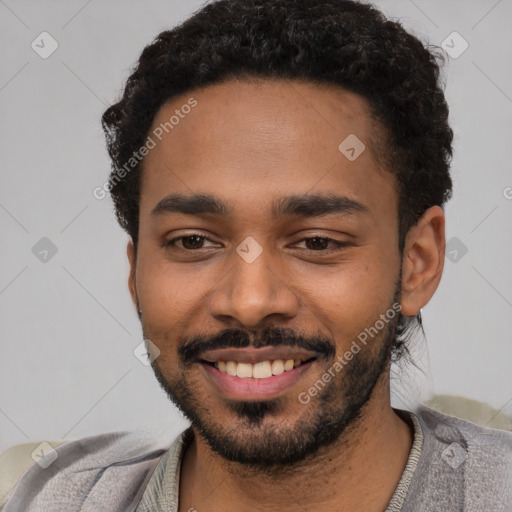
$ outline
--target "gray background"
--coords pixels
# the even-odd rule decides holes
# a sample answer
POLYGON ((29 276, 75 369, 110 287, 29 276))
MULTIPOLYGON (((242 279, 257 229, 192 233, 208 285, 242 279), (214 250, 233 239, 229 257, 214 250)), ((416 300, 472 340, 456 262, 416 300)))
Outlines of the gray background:
MULTIPOLYGON (((125 252, 127 237, 115 223, 110 200, 98 201, 91 192, 108 178, 109 166, 99 119, 106 106, 115 99, 142 49, 162 30, 172 27, 203 3, 195 1, 24 1, 0 0, 1 31, 0 100, 1 113, 0 252, 0 452, 11 445, 31 441, 73 439, 107 431, 164 426, 172 438, 186 423, 160 390, 151 370, 134 357, 133 350, 141 341, 141 330, 126 287, 128 268, 125 252), (48 59, 41 58, 30 45, 45 30, 60 44, 48 59), (44 263, 32 252, 35 245, 45 236, 58 248, 44 263)), ((512 184, 511 163, 512 86, 511 1, 378 1, 387 15, 400 18, 411 31, 438 46, 455 30, 470 44, 462 55, 449 59, 445 72, 455 142, 455 157, 453 161, 454 198, 447 206, 447 238, 454 262, 447 258, 444 277, 434 298, 423 311, 428 343, 417 337, 413 351, 421 371, 409 367, 399 373, 393 383, 396 404, 409 406, 433 393, 459 394, 484 401, 511 414, 512 410, 512 270, 512 184)), ((451 36, 452 53, 463 47, 451 36)))

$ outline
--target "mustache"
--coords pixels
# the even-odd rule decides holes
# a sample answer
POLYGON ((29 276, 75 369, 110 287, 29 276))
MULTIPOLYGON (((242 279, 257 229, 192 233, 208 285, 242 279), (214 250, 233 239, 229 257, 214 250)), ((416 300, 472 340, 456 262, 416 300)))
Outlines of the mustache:
POLYGON ((290 328, 266 328, 258 338, 253 332, 240 329, 226 329, 212 336, 203 335, 188 337, 180 341, 178 345, 178 355, 183 364, 190 364, 200 360, 200 356, 204 351, 228 348, 245 348, 251 346, 255 348, 261 348, 269 346, 291 346, 308 350, 328 359, 334 357, 335 351, 335 346, 332 341, 325 337, 321 336, 306 337, 296 333, 290 328))

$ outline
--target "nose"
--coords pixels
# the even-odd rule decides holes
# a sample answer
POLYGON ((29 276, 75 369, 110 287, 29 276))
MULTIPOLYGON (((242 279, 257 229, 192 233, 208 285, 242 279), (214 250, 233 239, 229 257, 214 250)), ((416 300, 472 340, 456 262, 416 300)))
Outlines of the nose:
POLYGON ((241 328, 254 329, 264 328, 269 316, 274 321, 280 317, 287 320, 296 316, 299 307, 300 301, 287 282, 287 277, 270 258, 263 252, 253 262, 247 262, 234 251, 233 258, 233 266, 224 278, 219 281, 209 296, 209 306, 210 314, 218 321, 228 323, 231 328, 237 327, 241 328))

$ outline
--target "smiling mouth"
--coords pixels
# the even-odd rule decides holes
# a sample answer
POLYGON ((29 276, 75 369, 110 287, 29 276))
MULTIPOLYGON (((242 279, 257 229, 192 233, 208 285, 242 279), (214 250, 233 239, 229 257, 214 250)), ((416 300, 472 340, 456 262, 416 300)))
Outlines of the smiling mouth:
POLYGON ((255 363, 238 362, 233 360, 225 361, 221 360, 213 362, 212 361, 200 360, 201 363, 206 364, 216 369, 225 374, 243 379, 265 379, 273 376, 277 376, 295 369, 302 365, 317 360, 316 356, 308 359, 284 359, 266 360, 255 363))

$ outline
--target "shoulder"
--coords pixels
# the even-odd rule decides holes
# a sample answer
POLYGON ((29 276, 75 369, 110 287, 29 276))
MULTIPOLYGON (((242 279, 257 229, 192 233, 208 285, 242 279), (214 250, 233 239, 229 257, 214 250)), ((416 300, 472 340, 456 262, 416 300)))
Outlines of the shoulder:
POLYGON ((8 483, 3 491, 5 505, 1 512, 46 510, 50 503, 52 512, 82 510, 86 503, 94 505, 95 500, 110 506, 105 508, 113 511, 130 509, 128 505, 136 499, 144 483, 148 480, 163 454, 169 449, 172 440, 161 432, 138 431, 101 434, 77 440, 60 443, 47 442, 16 446, 10 449, 0 457, 0 481, 8 483))
POLYGON ((443 413, 422 404, 415 413, 425 428, 439 439, 447 441, 455 439, 464 443, 474 456, 483 460, 488 459, 489 461, 494 460, 497 455, 502 456, 504 461, 512 463, 512 431, 495 428, 491 428, 477 424, 471 421, 443 413))
POLYGON ((441 490, 446 484, 446 493, 445 500, 461 500, 468 506, 463 510, 480 510, 509 511, 512 503, 512 431, 484 427, 467 420, 445 414, 421 405, 415 413, 421 425, 424 437, 421 459, 424 467, 420 468, 423 484, 429 482, 431 489, 441 490))

